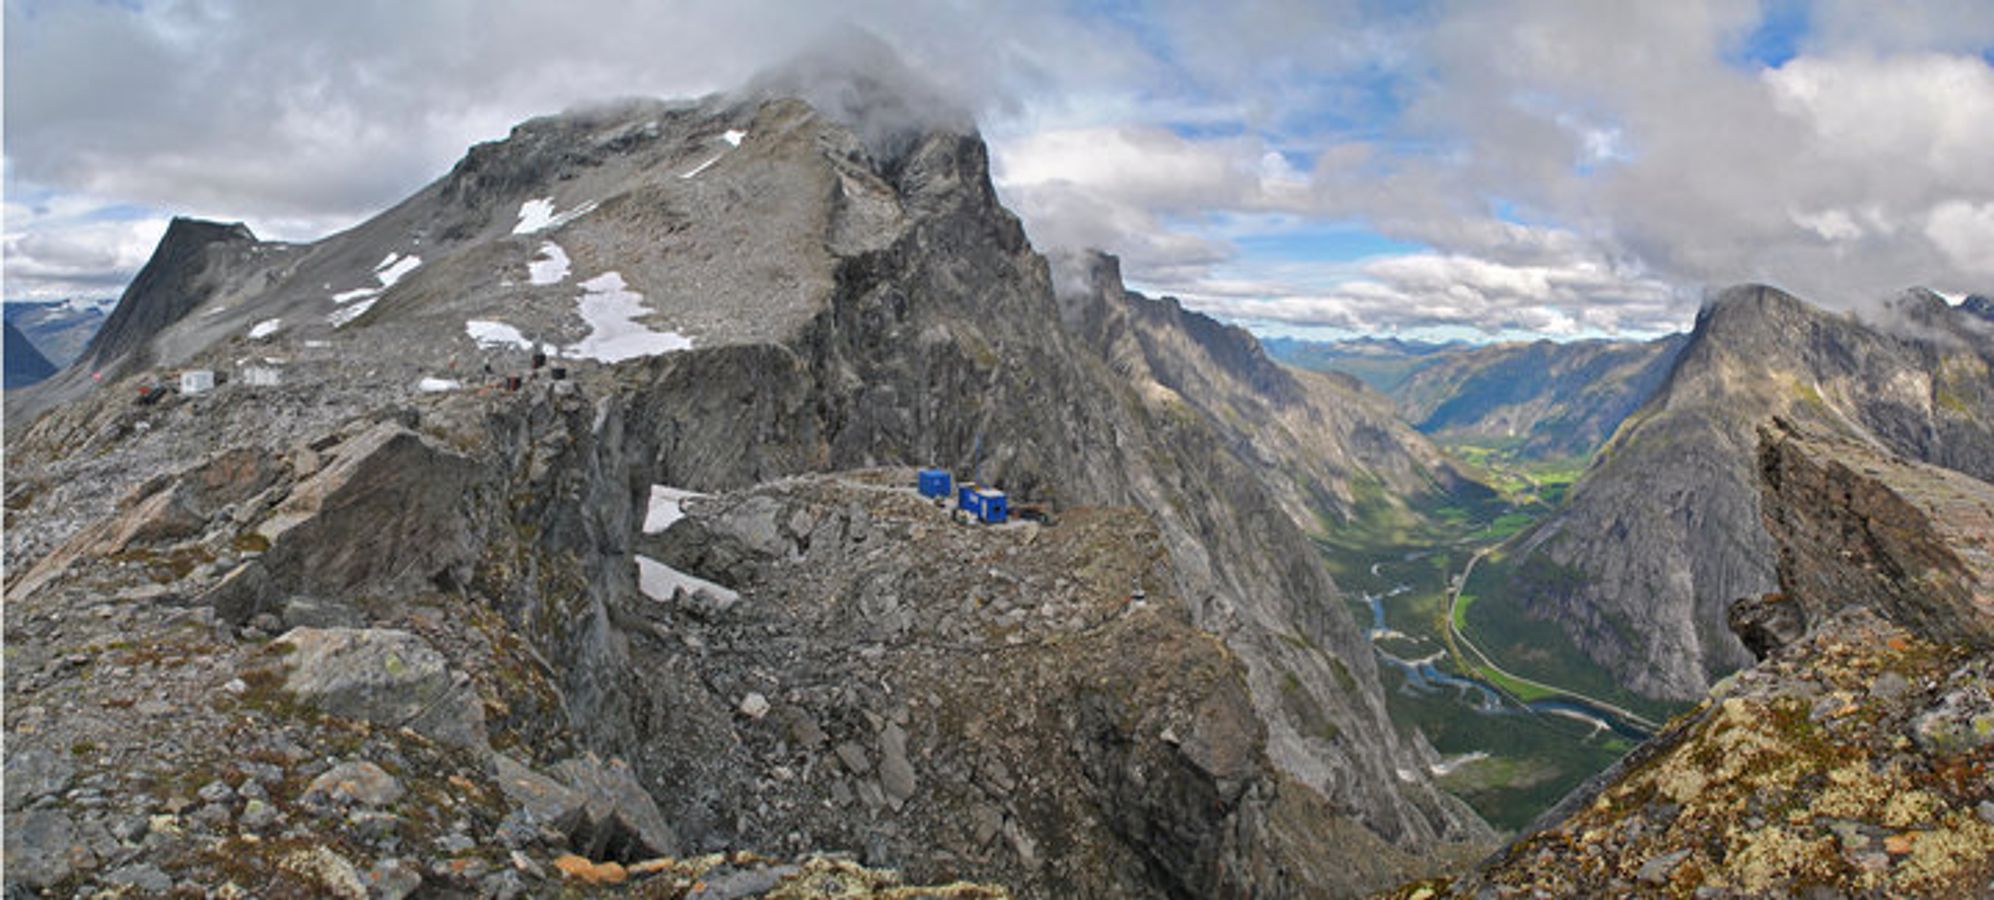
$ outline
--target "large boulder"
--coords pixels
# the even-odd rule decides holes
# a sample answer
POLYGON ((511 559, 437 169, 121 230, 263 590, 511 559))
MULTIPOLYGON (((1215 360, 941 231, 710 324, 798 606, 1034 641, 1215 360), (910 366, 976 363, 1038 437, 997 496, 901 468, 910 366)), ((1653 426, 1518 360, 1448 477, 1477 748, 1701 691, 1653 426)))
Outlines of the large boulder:
POLYGON ((497 779, 507 797, 531 827, 548 827, 566 836, 571 850, 590 859, 636 860, 679 853, 677 838, 651 797, 620 758, 604 762, 591 753, 555 765, 557 779, 538 772, 502 754, 495 757, 497 779))
POLYGON ((416 635, 393 629, 295 628, 276 641, 293 649, 285 658, 289 669, 284 688, 325 712, 390 727, 407 727, 440 743, 476 749, 486 747, 486 730, 482 704, 465 676, 450 670, 444 657, 416 635))
POLYGON ((39 889, 49 888, 71 877, 72 873, 96 867, 96 857, 82 840, 68 814, 60 809, 39 809, 7 814, 4 843, 5 876, 8 882, 39 889))
POLYGON ((476 467, 468 458, 437 446, 397 422, 381 422, 336 446, 337 458, 292 490, 287 498, 255 530, 270 545, 266 553, 232 572, 207 597, 219 617, 239 624, 261 612, 275 612, 283 599, 298 593, 335 597, 364 591, 386 595, 453 583, 465 577, 480 548, 467 511, 476 467))

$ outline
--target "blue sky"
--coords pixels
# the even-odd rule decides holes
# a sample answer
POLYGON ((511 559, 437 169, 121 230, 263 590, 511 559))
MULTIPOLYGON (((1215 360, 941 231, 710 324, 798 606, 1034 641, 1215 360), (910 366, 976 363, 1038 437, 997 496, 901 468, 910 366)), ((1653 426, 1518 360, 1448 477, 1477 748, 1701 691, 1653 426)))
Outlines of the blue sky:
POLYGON ((1572 4, 1532 0, 1402 3, 1314 0, 947 4, 579 0, 554 8, 525 0, 268 4, 237 0, 9 0, 6 6, 6 294, 10 297, 113 293, 139 267, 171 214, 245 221, 262 236, 307 241, 363 220, 447 170, 472 142, 497 138, 520 119, 609 96, 682 96, 727 89, 848 23, 873 31, 977 118, 992 148, 994 181, 1040 247, 1089 246, 1119 254, 1131 284, 1268 332, 1458 337, 1645 335, 1687 326, 1707 290, 1742 281, 1769 281, 1833 308, 1855 308, 1914 283, 1955 295, 1994 284, 1994 166, 1994 3, 1930 0, 1889 5, 1840 0, 1572 4), (91 78, 75 78, 76 59, 92 59, 91 78))

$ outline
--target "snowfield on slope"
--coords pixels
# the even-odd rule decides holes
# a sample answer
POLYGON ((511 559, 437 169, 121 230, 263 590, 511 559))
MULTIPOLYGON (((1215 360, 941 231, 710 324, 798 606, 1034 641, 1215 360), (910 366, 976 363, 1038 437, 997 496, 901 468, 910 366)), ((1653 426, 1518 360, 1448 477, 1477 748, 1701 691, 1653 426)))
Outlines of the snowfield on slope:
POLYGON ((518 214, 518 222, 511 232, 516 235, 534 234, 546 230, 559 227, 576 218, 593 210, 597 204, 593 201, 584 203, 566 212, 557 214, 552 197, 527 200, 521 204, 518 214))
POLYGON ((523 350, 533 350, 533 344, 517 328, 500 322, 485 320, 470 320, 465 323, 466 333, 483 349, 491 349, 505 347, 512 347, 523 350))
POLYGON ((648 556, 636 555, 635 559, 639 570, 639 590, 646 596, 657 601, 670 601, 681 588, 689 594, 703 590, 709 593, 722 608, 730 606, 739 601, 740 595, 732 590, 673 568, 648 556))
POLYGON ((652 485, 650 492, 646 516, 642 525, 642 534, 656 534, 664 531, 677 521, 683 518, 682 501, 704 495, 695 492, 663 485, 652 485))
POLYGON ((563 248, 551 241, 542 243, 537 256, 528 262, 529 282, 533 285, 543 286, 557 284, 565 280, 570 272, 570 261, 563 248))
POLYGON ((613 363, 635 358, 662 354, 692 348, 692 340, 675 331, 655 332, 635 320, 652 312, 643 302, 642 295, 629 289, 618 272, 610 271, 582 283, 584 292, 577 302, 579 313, 591 332, 579 342, 567 348, 564 353, 567 357, 613 363))
MULTIPOLYGON (((401 279, 421 265, 421 258, 412 254, 405 257, 391 251, 376 267, 374 274, 378 282, 377 286, 350 290, 334 294, 331 298, 335 303, 344 304, 359 300, 372 300, 395 285, 401 279)), ((336 312, 327 318, 337 327, 345 322, 332 320, 341 314, 336 312)), ((349 316, 343 321, 350 321, 353 316, 349 316)))

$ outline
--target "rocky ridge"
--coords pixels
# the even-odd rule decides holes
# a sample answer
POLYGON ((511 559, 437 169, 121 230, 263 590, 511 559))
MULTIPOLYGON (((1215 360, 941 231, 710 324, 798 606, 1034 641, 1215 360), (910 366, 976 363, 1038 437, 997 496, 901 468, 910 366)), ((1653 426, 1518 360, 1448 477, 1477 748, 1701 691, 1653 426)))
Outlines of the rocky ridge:
POLYGON ((1741 599, 1740 621, 1765 622, 1765 606, 1799 607, 1805 621, 1765 645, 1766 659, 1719 684, 1704 702, 1544 817, 1537 825, 1463 881, 1409 886, 1399 896, 1649 895, 1756 896, 1820 893, 1839 896, 1968 896, 1994 889, 1994 661, 1983 635, 1994 615, 1986 588, 1994 571, 1994 486, 1837 437, 1780 430, 1765 434, 1760 458, 1765 525, 1779 543, 1782 595, 1741 599))
POLYGON ((1729 289, 1700 315, 1695 331, 1661 389, 1622 424, 1572 491, 1566 507, 1510 544, 1514 576, 1506 589, 1538 615, 1559 622, 1578 646, 1632 689, 1651 696, 1692 700, 1722 674, 1750 663, 1750 654, 1725 625, 1729 601, 1775 590, 1775 548, 1759 521, 1755 432, 1774 416, 1981 478, 1994 479, 1994 344, 1982 323, 1928 293, 1913 292, 1895 300, 1885 326, 1822 310, 1770 287, 1748 286, 1729 289))
MULTIPOLYGON (((614 804, 536 831, 503 828, 530 804, 507 791, 493 751, 534 774, 532 794, 635 780, 685 851, 838 847, 930 879, 971 871, 1033 895, 1074 887, 1184 894, 1345 892, 1393 881, 1412 860, 1488 838, 1485 826, 1426 782, 1420 747, 1386 720, 1372 659, 1281 494, 1234 445, 1222 413, 1154 404, 1062 322, 1049 268, 990 190, 982 142, 961 132, 923 131, 876 158, 851 130, 790 99, 710 98, 695 104, 623 104, 529 123, 380 218, 311 246, 246 245, 230 230, 146 283, 197 285, 205 300, 135 289, 123 299, 165 324, 96 390, 9 431, 9 643, 42 649, 8 663, 8 723, 93 762, 96 791, 180 795, 111 781, 119 774, 189 769, 190 744, 242 758, 257 747, 166 732, 141 742, 125 709, 178 710, 201 685, 242 683, 241 701, 188 724, 225 735, 227 715, 253 717, 241 740, 288 740, 322 763, 370 761, 401 780, 453 786, 447 809, 482 791, 485 811, 414 831, 415 810, 329 827, 365 840, 330 848, 357 866, 407 852, 425 880, 503 892, 497 880, 549 872, 549 853, 585 849, 623 865, 659 848, 614 804), (915 579, 877 621, 848 632, 776 573, 819 536, 802 519, 834 521, 869 492, 829 501, 754 492, 786 478, 912 461, 940 463, 1057 507, 1064 530, 1098 508, 1140 508, 1098 555, 1158 561, 1142 587, 1156 611, 1096 634, 1075 586, 1041 580, 989 620, 962 604, 960 581, 915 579), (1113 663, 1183 647, 1187 697, 1227 696, 1223 731, 1200 732, 1198 709, 1115 692, 1123 673, 1060 663, 986 669, 1004 702, 981 729, 1020 713, 1057 764, 1035 783, 996 747, 1018 787, 958 795, 955 777, 985 772, 964 729, 927 717, 949 687, 922 648, 936 635, 974 647, 1079 621, 1081 635, 1056 641, 1131 640, 1113 663), (693 349, 611 365, 576 358, 575 285, 531 278, 551 243, 591 282, 610 268, 646 305, 646 321, 689 334, 693 349), (699 511, 660 537, 639 529, 653 484, 808 510, 721 540, 689 537, 699 511), (138 406, 130 390, 174 363, 240 371, 245 358, 282 368, 281 388, 240 384, 138 406), (656 557, 743 597, 727 610, 644 598, 636 549, 663 540, 656 557), (374 649, 391 681, 339 686, 286 669, 300 643, 374 649), (559 350, 566 380, 528 372, 524 347, 481 346, 467 320, 498 320, 559 350), (145 700, 95 694, 98 659, 145 645, 114 681, 145 700), (828 747, 765 728, 815 704, 828 747), (935 846, 912 839, 915 824, 959 806, 977 827, 938 828, 935 846), (351 701, 386 684, 435 700, 416 709, 351 701), (456 865, 509 834, 521 849, 465 876, 456 865), (865 668, 826 668, 818 633, 838 634, 865 668), (1039 689, 1070 698, 1055 721, 1034 719, 1039 689), (328 292, 373 282, 360 314, 328 292), (490 386, 506 371, 533 375, 516 393, 490 386), (72 724, 107 720, 102 739, 72 735, 72 724), (526 228, 539 199, 554 213, 541 231, 526 228), (418 377, 474 385, 429 392, 418 377), (1066 821, 1097 823, 1083 842, 1066 821), (930 622, 915 598, 948 612, 930 622)), ((881 571, 910 571, 923 545, 910 530, 871 535, 881 571)), ((212 850, 248 812, 225 805, 190 842, 212 850)), ((118 839, 156 866, 212 875, 118 839)), ((63 398, 60 389, 24 398, 23 410, 63 398)))

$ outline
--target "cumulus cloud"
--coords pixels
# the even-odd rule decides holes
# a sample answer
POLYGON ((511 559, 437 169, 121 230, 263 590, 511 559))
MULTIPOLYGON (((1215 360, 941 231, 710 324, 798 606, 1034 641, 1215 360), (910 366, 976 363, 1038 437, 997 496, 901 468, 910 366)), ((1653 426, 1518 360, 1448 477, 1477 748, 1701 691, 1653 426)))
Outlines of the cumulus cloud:
POLYGON ((1919 283, 1950 293, 1987 290, 1994 169, 1982 161, 1994 140, 1994 7, 1972 0, 1893 3, 1887 14, 1860 0, 1816 0, 1792 56, 1771 68, 1743 55, 1766 12, 1759 3, 1716 0, 1628 4, 1503 0, 1387 10, 1362 0, 1257 0, 1220 6, 1186 0, 1093 9, 1047 0, 964 7, 862 0, 847 3, 462 0, 285 5, 227 0, 145 0, 115 4, 18 0, 4 12, 8 193, 83 199, 144 214, 31 215, 7 208, 8 292, 114 282, 134 266, 125 247, 170 212, 245 220, 263 236, 314 238, 380 210, 445 170, 466 148, 530 116, 616 95, 682 96, 732 88, 850 22, 880 36, 948 107, 974 113, 991 141, 998 185, 1040 246, 1094 246, 1121 254, 1130 280, 1242 318, 1386 328, 1441 325, 1553 331, 1656 330, 1687 324, 1704 287, 1760 279, 1840 307, 1919 283), (1356 223, 1415 251, 1382 258, 1253 256, 1246 245, 1325 223, 1356 223))

